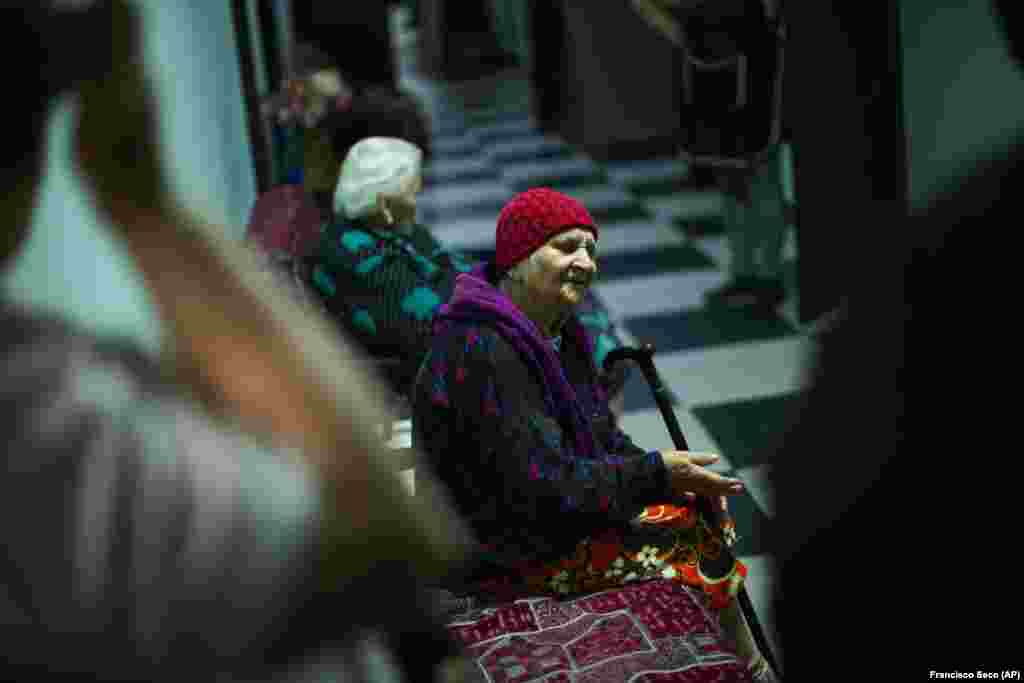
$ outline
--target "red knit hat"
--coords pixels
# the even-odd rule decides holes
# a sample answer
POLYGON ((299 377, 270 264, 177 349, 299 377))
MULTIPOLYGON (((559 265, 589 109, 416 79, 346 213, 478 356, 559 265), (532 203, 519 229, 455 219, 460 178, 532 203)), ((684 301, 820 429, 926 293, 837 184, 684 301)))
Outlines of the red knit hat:
POLYGON ((499 215, 496 233, 496 264, 499 270, 507 270, 544 244, 554 235, 569 229, 578 227, 590 230, 597 239, 598 229, 592 217, 582 204, 569 196, 548 188, 533 188, 515 196, 506 204, 499 215))

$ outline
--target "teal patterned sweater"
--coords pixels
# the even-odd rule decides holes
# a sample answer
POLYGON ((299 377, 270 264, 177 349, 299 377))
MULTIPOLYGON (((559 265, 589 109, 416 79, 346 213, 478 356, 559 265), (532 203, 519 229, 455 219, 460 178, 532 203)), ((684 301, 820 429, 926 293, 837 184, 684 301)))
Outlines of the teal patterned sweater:
MULTIPOLYGON (((433 318, 440 306, 451 298, 457 274, 471 270, 476 263, 440 244, 425 226, 416 223, 407 235, 388 229, 378 229, 363 221, 336 220, 323 231, 320 242, 311 255, 308 270, 311 284, 322 298, 329 315, 337 321, 345 332, 374 358, 389 358, 395 362, 387 377, 398 394, 407 395, 431 342, 433 318)), ((577 315, 594 349, 594 358, 599 369, 606 353, 622 345, 606 312, 590 293, 578 308, 577 315)), ((601 377, 610 394, 617 393, 625 379, 624 367, 614 377, 601 377)))
POLYGON ((642 450, 618 427, 581 346, 563 342, 556 353, 563 377, 571 385, 577 407, 585 417, 578 428, 566 422, 558 400, 533 366, 492 324, 452 323, 435 336, 412 391, 414 445, 451 494, 459 514, 467 520, 497 566, 514 567, 517 561, 560 558, 588 535, 629 523, 647 506, 672 499, 664 463, 659 452, 642 450), (575 428, 587 429, 595 446, 591 454, 581 453, 575 428))

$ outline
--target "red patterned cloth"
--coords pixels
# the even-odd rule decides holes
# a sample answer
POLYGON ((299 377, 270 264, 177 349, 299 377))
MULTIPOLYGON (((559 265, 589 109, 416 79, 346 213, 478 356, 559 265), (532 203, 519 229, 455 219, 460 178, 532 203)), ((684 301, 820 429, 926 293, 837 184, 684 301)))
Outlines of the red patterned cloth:
MULTIPOLYGON (((695 505, 664 505, 647 506, 634 523, 626 528, 612 528, 579 542, 571 554, 552 561, 526 561, 516 564, 514 572, 496 574, 472 586, 470 592, 482 599, 506 603, 524 597, 549 595, 562 598, 596 592, 651 579, 670 579, 698 590, 709 610, 725 609, 733 602, 748 573, 747 566, 726 551, 726 547, 733 547, 736 541, 735 522, 723 506, 721 529, 712 529, 696 511, 695 505)), ((499 551, 497 547, 484 546, 493 553, 499 551)))
POLYGON ((269 253, 279 251, 298 260, 308 255, 318 243, 324 223, 324 218, 316 205, 302 187, 294 185, 279 185, 258 197, 251 215, 246 236, 249 241, 257 243, 269 253))
POLYGON ((465 649, 465 655, 475 663, 468 680, 524 683, 541 680, 580 683, 720 683, 752 681, 744 662, 735 653, 735 646, 723 634, 713 613, 706 607, 700 592, 672 580, 651 580, 562 602, 550 597, 526 599, 492 608, 466 611, 449 620, 448 630, 465 649))
POLYGON ((745 565, 736 558, 727 563, 728 555, 723 555, 724 545, 733 546, 736 538, 734 521, 727 513, 723 514, 722 529, 712 531, 697 514, 694 506, 665 505, 647 506, 629 534, 611 531, 599 537, 584 540, 577 547, 574 557, 545 565, 537 572, 527 574, 527 581, 556 593, 573 594, 611 588, 636 580, 663 578, 682 582, 703 592, 708 605, 715 609, 725 609, 739 592, 748 571, 745 565), (707 571, 712 566, 715 573, 707 571))

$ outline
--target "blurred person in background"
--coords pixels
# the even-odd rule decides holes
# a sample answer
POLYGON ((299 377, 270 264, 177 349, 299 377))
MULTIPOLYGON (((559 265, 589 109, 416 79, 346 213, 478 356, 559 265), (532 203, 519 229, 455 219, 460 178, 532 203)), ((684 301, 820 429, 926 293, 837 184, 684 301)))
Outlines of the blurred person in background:
MULTIPOLYGON (((751 168, 695 163, 692 169, 700 185, 711 177, 723 196, 723 215, 729 247, 729 280, 705 294, 708 305, 772 312, 786 297, 782 269, 786 231, 793 219, 788 208, 794 201, 784 180, 791 162, 788 144, 769 145, 778 103, 774 87, 781 65, 776 59, 781 20, 779 3, 767 0, 632 0, 633 7, 652 27, 686 52, 687 93, 692 99, 683 110, 687 152, 730 159, 749 159, 765 148, 765 157, 751 168)), ((699 223, 688 230, 699 237, 699 223)))
POLYGON ((330 57, 312 44, 300 43, 294 47, 290 72, 278 90, 262 102, 262 114, 270 123, 279 164, 275 184, 301 186, 327 211, 330 205, 330 196, 336 183, 340 160, 334 154, 330 133, 325 121, 333 114, 346 112, 352 107, 355 94, 330 57))

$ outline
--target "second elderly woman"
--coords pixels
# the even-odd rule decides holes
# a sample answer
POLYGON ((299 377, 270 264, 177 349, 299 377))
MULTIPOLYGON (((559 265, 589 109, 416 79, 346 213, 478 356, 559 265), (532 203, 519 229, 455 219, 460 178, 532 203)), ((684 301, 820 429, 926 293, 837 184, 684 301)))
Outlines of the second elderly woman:
MULTIPOLYGON (((312 285, 321 295, 330 314, 373 358, 390 360, 385 366, 387 378, 400 397, 407 394, 431 340, 433 317, 454 290, 456 275, 469 271, 474 264, 455 251, 447 250, 416 218, 417 196, 422 186, 423 151, 414 143, 394 137, 369 137, 352 146, 343 162, 334 201, 334 220, 324 230, 310 260, 312 285)), ((588 313, 585 330, 592 342, 597 362, 619 344, 608 318, 591 295, 583 304, 588 313)), ((614 377, 600 377, 612 394, 620 390, 625 378, 623 372, 614 377)))

